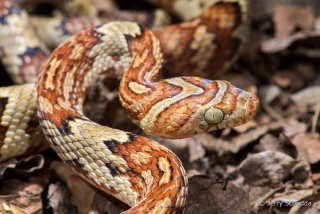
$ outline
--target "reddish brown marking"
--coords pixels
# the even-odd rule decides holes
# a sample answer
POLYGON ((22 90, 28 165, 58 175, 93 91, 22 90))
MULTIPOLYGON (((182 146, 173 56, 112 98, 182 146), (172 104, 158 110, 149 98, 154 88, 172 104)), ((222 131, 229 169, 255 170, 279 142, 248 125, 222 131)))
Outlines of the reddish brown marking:
POLYGON ((83 167, 79 165, 74 162, 69 160, 70 161, 64 160, 65 164, 69 166, 71 168, 77 172, 82 175, 87 176, 87 172, 84 168, 83 170, 83 167))
POLYGON ((146 171, 148 169, 148 165, 143 164, 140 166, 142 171, 146 171))
POLYGON ((121 54, 115 54, 111 56, 114 61, 120 61, 121 54))
POLYGON ((25 130, 26 133, 30 135, 31 135, 36 132, 36 129, 39 125, 39 121, 37 117, 34 117, 33 119, 32 117, 28 124, 27 128, 25 130))
POLYGON ((135 171, 139 174, 143 173, 142 172, 141 167, 137 165, 135 165, 135 171))
MULTIPOLYGON (((44 150, 43 144, 45 143, 43 142, 36 146, 31 146, 27 148, 23 154, 21 154, 21 157, 29 157, 29 156, 38 152, 40 152, 44 150)), ((45 140, 44 138, 43 140, 45 140)))
POLYGON ((135 149, 133 148, 127 148, 128 153, 132 154, 135 153, 135 149))
MULTIPOLYGON (((3 142, 5 138, 5 134, 7 130, 7 127, 0 126, 0 148, 3 146, 4 142, 3 142)), ((0 156, 1 158, 1 153, 0 156)))
POLYGON ((128 167, 132 169, 136 169, 136 167, 134 163, 133 162, 129 162, 129 160, 126 160, 127 162, 128 167))
MULTIPOLYGON (((5 126, 0 125, 0 149, 3 145, 5 143, 3 142, 5 138, 5 134, 8 128, 8 126, 3 127, 5 126)), ((3 97, 1 98, 0 99, 0 120, 3 115, 3 113, 5 109, 5 107, 8 102, 8 97, 3 97)), ((2 155, 1 154, 0 152, 0 159, 2 155)))
POLYGON ((100 189, 101 189, 106 192, 106 193, 111 195, 118 194, 119 194, 119 190, 118 192, 114 187, 112 187, 109 189, 103 185, 100 185, 100 189))
POLYGON ((130 148, 134 148, 134 147, 131 143, 127 143, 123 145, 127 148, 126 149, 130 148))

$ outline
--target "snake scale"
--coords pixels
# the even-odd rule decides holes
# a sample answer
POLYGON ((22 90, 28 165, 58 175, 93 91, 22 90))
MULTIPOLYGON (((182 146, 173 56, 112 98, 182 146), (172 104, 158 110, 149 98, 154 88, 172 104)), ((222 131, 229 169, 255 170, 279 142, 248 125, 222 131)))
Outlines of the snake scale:
MULTIPOLYGON (((0 132, 1 160, 26 153, 41 145, 43 133, 52 147, 66 164, 91 184, 126 203, 132 207, 126 213, 183 213, 186 204, 187 190, 187 180, 185 171, 178 157, 164 146, 148 138, 97 124, 83 115, 82 106, 86 95, 95 84, 103 79, 114 76, 122 77, 119 89, 120 100, 130 118, 148 134, 153 136, 173 139, 188 137, 197 134, 223 128, 241 125, 252 119, 258 110, 259 102, 257 96, 237 88, 226 81, 219 80, 213 81, 197 77, 176 77, 160 80, 160 72, 164 60, 162 51, 171 45, 161 45, 155 33, 134 22, 115 21, 85 30, 71 37, 52 52, 41 70, 37 83, 0 88, 0 113, 1 117, 0 132)), ((184 35, 194 35, 193 39, 185 40, 179 37, 180 43, 184 41, 193 48, 195 58, 191 59, 198 74, 202 68, 208 68, 204 61, 213 57, 209 52, 214 46, 212 33, 207 33, 206 23, 202 18, 209 19, 210 13, 205 12, 199 17, 193 19, 187 23, 176 26, 177 31, 185 31, 184 35), (199 33, 205 35, 201 40, 196 37, 199 33), (204 52, 204 58, 199 54, 204 52)), ((242 5, 236 1, 227 1, 218 3, 219 11, 229 11, 242 5), (228 10, 220 9, 225 3, 228 10)), ((19 14, 2 10, 1 24, 6 24, 11 17, 19 14)), ((227 56, 232 61, 236 57, 230 57, 221 50, 214 57, 220 57, 224 61, 227 56)), ((221 22, 213 24, 218 28, 226 28, 233 23, 221 22)), ((189 61, 183 58, 179 61, 189 61)), ((230 35, 237 36, 238 32, 230 35)), ((178 68, 184 68, 181 64, 178 68)))

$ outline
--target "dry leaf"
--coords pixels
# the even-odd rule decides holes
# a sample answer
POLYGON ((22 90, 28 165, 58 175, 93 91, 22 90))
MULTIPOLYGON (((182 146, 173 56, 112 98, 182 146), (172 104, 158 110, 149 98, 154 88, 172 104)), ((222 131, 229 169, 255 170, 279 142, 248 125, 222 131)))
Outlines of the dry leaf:
POLYGON ((273 186, 277 186, 282 183, 283 179, 284 179, 289 175, 292 168, 297 162, 291 157, 283 153, 274 151, 265 151, 252 155, 247 158, 240 164, 239 168, 240 172, 245 178, 244 183, 254 185, 265 185, 270 184, 273 186))
POLYGON ((274 10, 273 19, 275 26, 275 38, 278 39, 285 38, 291 35, 298 28, 302 30, 300 31, 310 31, 313 29, 314 23, 315 18, 314 11, 311 7, 307 6, 308 7, 301 7, 290 5, 280 5, 280 4, 275 6, 274 10))
POLYGON ((221 146, 220 149, 221 151, 228 152, 237 153, 237 152, 248 144, 256 140, 265 134, 269 131, 278 129, 282 127, 281 124, 276 122, 277 123, 273 123, 266 125, 260 125, 255 129, 254 129, 232 138, 230 141, 221 140, 217 139, 218 142, 215 142, 221 146))
POLYGON ((314 29, 315 23, 315 16, 313 8, 309 7, 310 6, 305 7, 301 7, 290 5, 283 5, 279 4, 274 7, 273 19, 275 27, 275 38, 263 42, 261 46, 261 50, 266 53, 273 53, 284 49, 290 45, 290 44, 299 39, 303 39, 309 36, 315 36, 320 34, 310 32, 314 29), (302 32, 295 33, 296 29, 300 29, 302 32))
POLYGON ((41 212, 42 208, 43 208, 42 204, 41 195, 43 188, 40 184, 31 182, 29 183, 16 180, 6 180, 2 185, 0 192, 0 211, 10 211, 10 210, 14 213, 22 213, 35 214, 41 212))
POLYGON ((258 126, 258 124, 253 120, 250 121, 244 124, 233 128, 233 130, 234 130, 239 133, 244 133, 250 129, 255 128, 259 127, 258 126))
POLYGON ((260 139, 260 144, 264 150, 274 150, 272 151, 276 150, 277 147, 279 143, 279 141, 276 137, 271 134, 267 134, 260 139))
POLYGON ((83 180, 82 178, 76 175, 68 177, 68 185, 75 199, 78 209, 79 213, 90 213, 94 212, 99 213, 119 213, 129 209, 128 205, 125 204, 112 196, 105 193, 92 186, 92 185, 83 180))
POLYGON ((320 161, 320 142, 319 135, 320 134, 316 133, 313 134, 308 133, 304 134, 298 135, 293 138, 292 143, 297 146, 303 146, 307 151, 308 156, 309 160, 308 160, 310 164, 314 164, 320 161))
POLYGON ((49 186, 47 198, 49 201, 49 205, 53 208, 53 212, 57 214, 62 213, 76 213, 77 211, 76 207, 75 206, 72 202, 73 202, 71 194, 69 190, 65 184, 58 183, 56 184, 50 184, 49 186))
POLYGON ((291 172, 292 178, 293 176, 294 185, 296 189, 308 189, 313 187, 312 174, 310 165, 308 161, 309 157, 308 156, 307 151, 305 147, 301 145, 300 145, 296 147, 298 150, 298 158, 297 158, 299 161, 293 168, 291 172))
POLYGON ((185 213, 214 213, 232 214, 234 213, 243 214, 250 213, 249 196, 241 189, 235 186, 231 183, 221 182, 217 182, 211 179, 199 176, 193 176, 189 181, 189 193, 187 199, 188 202, 185 213))
POLYGON ((296 104, 297 105, 301 107, 305 107, 316 104, 320 103, 320 95, 319 97, 320 86, 311 86, 295 93, 296 94, 292 94, 291 98, 296 104))
POLYGON ((298 120, 292 119, 288 119, 288 121, 287 119, 283 125, 284 129, 285 136, 286 135, 288 137, 293 137, 293 136, 298 134, 305 133, 307 129, 307 125, 304 123, 296 121, 298 120))
POLYGON ((279 87, 276 85, 268 85, 260 87, 259 94, 259 99, 262 103, 267 104, 269 104, 280 95, 281 91, 279 87))
POLYGON ((318 201, 314 203, 313 204, 312 208, 303 213, 304 214, 320 214, 320 201, 318 201))

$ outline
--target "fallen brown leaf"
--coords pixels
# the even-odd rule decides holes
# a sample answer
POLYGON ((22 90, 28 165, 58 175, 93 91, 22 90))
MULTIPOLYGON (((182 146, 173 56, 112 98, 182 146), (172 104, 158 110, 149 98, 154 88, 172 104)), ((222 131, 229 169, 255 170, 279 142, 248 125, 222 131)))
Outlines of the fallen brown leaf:
POLYGON ((239 167, 240 173, 245 177, 244 183, 249 184, 256 186, 265 185, 277 186, 281 184, 285 178, 289 175, 292 167, 298 162, 291 157, 283 153, 274 151, 264 151, 266 152, 261 152, 250 156, 241 163, 239 167))
POLYGON ((189 181, 189 193, 187 199, 188 202, 185 213, 212 213, 235 214, 233 213, 243 214, 250 213, 249 196, 241 189, 235 186, 231 183, 222 182, 218 182, 211 179, 199 176, 193 176, 189 181))
POLYGON ((7 213, 8 212, 17 213, 21 213, 36 214, 41 212, 43 208, 41 197, 41 194, 44 188, 38 183, 27 182, 23 182, 16 180, 7 180, 3 185, 0 190, 0 211, 7 213))
POLYGON ((320 86, 312 86, 307 88, 306 88, 293 94, 292 94, 291 98, 296 104, 297 105, 301 107, 306 107, 311 105, 318 104, 320 103, 320 95, 319 97, 320 86))
POLYGON ((314 164, 320 161, 320 155, 319 157, 320 151, 320 141, 319 134, 317 133, 305 133, 307 134, 302 134, 298 135, 293 138, 292 143, 297 146, 303 146, 307 151, 308 157, 309 159, 308 160, 310 164, 314 164))
POLYGON ((54 213, 76 213, 77 209, 73 203, 72 204, 73 199, 69 190, 65 184, 57 183, 55 184, 50 184, 49 186, 47 198, 49 200, 49 204, 52 208, 54 213))
POLYGON ((273 20, 273 21, 275 25, 275 38, 278 39, 285 38, 292 34, 296 29, 297 28, 301 29, 301 31, 310 31, 313 29, 315 17, 313 8, 312 8, 308 6, 304 7, 291 5, 287 4, 287 5, 283 4, 279 4, 274 7, 273 20))

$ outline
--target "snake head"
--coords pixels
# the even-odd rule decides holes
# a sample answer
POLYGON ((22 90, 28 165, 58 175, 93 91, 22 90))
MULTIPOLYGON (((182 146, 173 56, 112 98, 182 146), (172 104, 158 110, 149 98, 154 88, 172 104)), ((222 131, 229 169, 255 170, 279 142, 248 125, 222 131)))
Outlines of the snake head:
POLYGON ((178 77, 164 80, 171 85, 175 85, 175 89, 179 89, 179 93, 175 92, 172 96, 159 102, 159 106, 153 110, 154 118, 146 117, 141 120, 139 124, 146 133, 158 137, 176 139, 189 137, 198 134, 224 128, 239 126, 251 120, 255 115, 259 107, 259 100, 257 96, 241 89, 237 88, 227 81, 212 81, 196 77, 178 77))
POLYGON ((243 124, 253 119, 259 107, 259 100, 257 96, 241 89, 237 88, 227 81, 213 81, 209 86, 209 91, 213 92, 214 96, 210 101, 199 108, 197 113, 195 115, 199 118, 193 118, 198 121, 200 127, 196 128, 197 132, 206 132, 219 129, 235 127, 243 124), (213 88, 217 88, 217 90, 212 90, 213 88))

